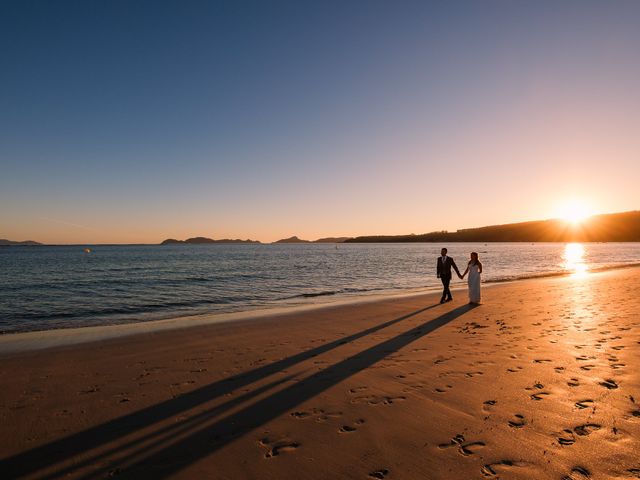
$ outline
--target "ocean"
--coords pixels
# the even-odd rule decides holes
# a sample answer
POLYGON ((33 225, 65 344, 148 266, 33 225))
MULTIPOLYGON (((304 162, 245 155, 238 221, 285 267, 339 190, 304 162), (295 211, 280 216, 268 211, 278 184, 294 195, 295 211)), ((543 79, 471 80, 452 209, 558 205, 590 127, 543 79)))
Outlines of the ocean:
MULTIPOLYGON (((435 274, 436 260, 443 244, 316 244, 172 245, 91 246, 88 254, 82 246, 0 247, 0 333, 6 333, 146 321, 184 316, 253 310, 331 302, 361 296, 438 290, 441 285, 435 274)), ((580 244, 548 243, 458 243, 448 245, 450 255, 463 271, 471 251, 477 251, 484 266, 483 282, 487 283, 558 274, 586 275, 592 271, 640 263, 640 243, 591 243, 580 244)), ((451 283, 454 288, 466 284, 456 279, 451 283)))

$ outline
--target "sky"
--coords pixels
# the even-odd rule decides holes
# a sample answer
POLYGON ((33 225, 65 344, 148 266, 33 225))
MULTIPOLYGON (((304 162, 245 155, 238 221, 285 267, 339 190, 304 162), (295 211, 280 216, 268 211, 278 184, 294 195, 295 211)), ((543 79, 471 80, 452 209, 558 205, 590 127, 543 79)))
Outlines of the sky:
POLYGON ((573 201, 596 213, 640 210, 640 2, 634 1, 347 1, 55 1, 7 0, 0 3, 0 238, 57 243, 157 243, 165 239, 198 236, 272 241, 293 235, 309 239, 331 236, 418 233, 551 218, 573 201))

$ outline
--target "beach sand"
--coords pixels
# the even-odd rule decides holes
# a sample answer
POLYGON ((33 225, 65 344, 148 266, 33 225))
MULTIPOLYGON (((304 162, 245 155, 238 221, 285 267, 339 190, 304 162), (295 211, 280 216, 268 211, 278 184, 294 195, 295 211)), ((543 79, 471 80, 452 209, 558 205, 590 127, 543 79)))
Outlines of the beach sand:
POLYGON ((88 478, 333 479, 463 479, 486 478, 575 480, 640 478, 640 268, 631 268, 593 274, 521 281, 484 288, 483 306, 468 307, 464 291, 454 292, 455 301, 439 306, 437 293, 274 315, 260 319, 146 332, 88 343, 2 354, 0 376, 0 471, 3 478, 88 478))

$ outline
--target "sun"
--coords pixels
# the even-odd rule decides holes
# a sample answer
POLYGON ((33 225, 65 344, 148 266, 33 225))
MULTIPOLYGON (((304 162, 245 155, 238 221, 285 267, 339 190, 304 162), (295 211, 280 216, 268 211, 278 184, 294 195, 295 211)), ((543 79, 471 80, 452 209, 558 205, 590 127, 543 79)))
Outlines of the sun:
POLYGON ((579 224, 592 215, 592 212, 586 203, 575 200, 566 203, 559 208, 557 216, 566 221, 573 224, 579 224))

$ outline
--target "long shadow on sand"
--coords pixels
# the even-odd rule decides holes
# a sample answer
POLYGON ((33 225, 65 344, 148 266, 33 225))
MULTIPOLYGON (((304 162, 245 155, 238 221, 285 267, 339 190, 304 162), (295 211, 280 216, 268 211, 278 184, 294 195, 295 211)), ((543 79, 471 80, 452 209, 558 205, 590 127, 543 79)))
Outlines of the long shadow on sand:
POLYGON ((435 307, 426 307, 362 331, 241 374, 211 384, 174 399, 169 400, 0 461, 0 471, 9 472, 11 478, 29 475, 44 479, 65 476, 96 463, 110 466, 98 471, 90 467, 91 473, 86 478, 95 478, 118 466, 122 466, 119 474, 136 478, 165 478, 219 449, 250 431, 289 411, 298 405, 371 365, 469 311, 472 307, 465 305, 350 357, 221 419, 214 420, 224 412, 272 389, 291 378, 282 378, 179 422, 128 441, 123 439, 138 430, 147 429, 156 423, 173 417, 226 394, 347 343, 375 332, 435 307), (124 440, 110 449, 107 444, 119 439, 124 440))

